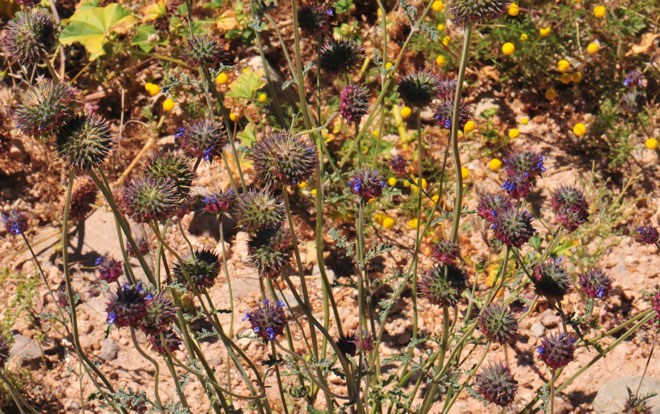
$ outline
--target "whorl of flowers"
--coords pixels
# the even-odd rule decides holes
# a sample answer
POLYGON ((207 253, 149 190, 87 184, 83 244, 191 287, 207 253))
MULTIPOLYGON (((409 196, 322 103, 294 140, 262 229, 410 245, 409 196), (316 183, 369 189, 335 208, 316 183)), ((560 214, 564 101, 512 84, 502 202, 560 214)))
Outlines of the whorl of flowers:
POLYGON ((270 300, 265 299, 262 304, 253 309, 252 311, 247 313, 243 320, 248 320, 251 324, 252 331, 258 336, 267 341, 275 340, 277 336, 282 334, 286 325, 286 316, 283 309, 284 303, 277 301, 274 305, 270 300))
POLYGON ((145 333, 156 336, 161 332, 167 332, 170 326, 176 317, 176 308, 171 297, 167 293, 161 292, 157 294, 149 301, 146 309, 146 313, 140 324, 140 329, 144 331, 145 333))
POLYGON ((6 58, 13 60, 23 65, 30 65, 41 63, 55 44, 55 35, 56 31, 55 22, 50 13, 44 9, 36 8, 26 11, 17 13, 15 17, 7 24, 3 32, 2 46, 6 58))
POLYGON ((116 282, 123 273, 122 261, 115 260, 115 259, 106 255, 98 257, 95 263, 100 280, 101 279, 108 283, 116 282))
POLYGON ((453 100, 455 96, 457 81, 456 79, 440 79, 439 86, 437 90, 436 97, 443 101, 449 100, 453 100))
POLYGON ((422 277, 419 284, 419 289, 420 295, 436 305, 445 306, 453 306, 459 299, 466 286, 467 276, 463 269, 456 264, 452 263, 446 265, 438 266, 425 273, 422 277))
POLYGON ((502 186, 501 188, 507 192, 508 196, 514 199, 521 199, 525 198, 532 189, 534 182, 534 180, 530 178, 530 176, 524 173, 513 172, 508 174, 508 178, 502 186))
POLYGON ((98 188, 91 178, 84 176, 76 179, 73 185, 71 195, 71 200, 69 208, 69 214, 71 219, 75 221, 82 220, 92 211, 94 202, 96 202, 98 194, 98 188))
POLYGON ((513 402, 518 388, 518 383, 506 365, 500 362, 496 363, 492 363, 485 367, 475 378, 475 384, 477 392, 489 402, 501 407, 507 406, 513 402))
POLYGON ((570 287, 570 282, 567 271, 561 263, 561 258, 555 260, 551 259, 536 265, 533 270, 533 280, 537 294, 544 296, 550 299, 561 300, 568 291, 570 287))
POLYGON ((573 231, 586 222, 589 215, 588 211, 589 207, 587 203, 583 192, 574 186, 562 185, 554 191, 551 202, 558 222, 565 226, 569 231, 573 231))
POLYGON ((114 324, 118 327, 124 327, 128 326, 138 328, 141 320, 145 317, 148 303, 152 296, 151 294, 147 294, 142 287, 140 282, 135 285, 131 285, 125 284, 117 289, 116 293, 111 296, 110 302, 106 305, 106 310, 108 314, 107 319, 108 323, 114 324))
POLYGON ((40 80, 34 85, 22 92, 18 98, 18 106, 12 117, 17 129, 27 135, 34 137, 48 136, 59 130, 63 123, 71 119, 81 106, 78 100, 78 94, 76 90, 66 84, 49 80, 40 80))
MULTIPOLYGON (((436 108, 435 114, 434 116, 438 123, 441 127, 450 130, 452 129, 452 119, 454 101, 453 97, 441 102, 436 108)), ((469 111, 466 105, 461 101, 459 105, 458 127, 461 131, 465 126, 470 117, 469 111)))
POLYGON ((204 201, 205 206, 204 210, 211 213, 217 213, 229 211, 233 205, 236 200, 236 196, 234 190, 230 189, 229 191, 223 192, 216 192, 205 196, 204 201))
POLYGON ((455 263, 460 257, 460 249, 458 243, 448 240, 442 240, 433 245, 431 256, 438 261, 444 264, 455 263))
POLYGON ((212 287, 220 271, 220 266, 219 257, 214 253, 209 250, 204 249, 202 250, 196 250, 193 255, 184 258, 182 263, 176 263, 173 269, 173 273, 176 280, 192 289, 187 276, 197 289, 212 287))
POLYGON ((318 159, 318 154, 315 145, 302 135, 290 135, 283 132, 273 131, 256 142, 251 152, 255 171, 260 181, 267 185, 285 185, 296 184, 307 180, 315 170, 318 159))
POLYGON ((9 358, 10 354, 10 349, 6 341, 3 336, 0 336, 0 369, 4 369, 5 366, 9 358))
POLYGON ((507 307, 497 304, 492 304, 483 309, 478 318, 478 325, 483 334, 493 342, 501 344, 506 344, 511 343, 518 337, 518 323, 514 314, 507 307))
POLYGON ((630 88, 644 87, 645 79, 641 71, 635 69, 628 72, 623 82, 623 85, 630 88))
POLYGON ((508 174, 511 175, 515 173, 520 173, 526 175, 532 180, 536 178, 546 171, 544 164, 544 159, 541 154, 531 151, 525 151, 523 152, 515 153, 505 160, 506 169, 508 174))
POLYGON ((57 150, 60 156, 66 160, 73 166, 81 170, 88 170, 98 166, 104 162, 108 155, 113 144, 112 134, 110 130, 110 126, 108 122, 96 114, 77 116, 67 121, 57 133, 57 150))
POLYGON ((328 29, 330 20, 334 14, 333 8, 326 8, 309 4, 311 5, 305 5, 299 8, 298 13, 298 23, 301 30, 309 35, 315 35, 324 32, 328 29))
POLYGON ((353 41, 348 39, 344 39, 336 40, 331 38, 322 45, 320 49, 319 58, 320 68, 326 71, 337 74, 343 71, 349 71, 358 66, 363 54, 363 48, 353 41))
POLYGON ((407 161, 404 157, 398 154, 391 158, 389 162, 390 166, 395 173, 399 176, 404 176, 406 175, 406 171, 407 161))
POLYGON ((239 196, 237 204, 238 222, 246 231, 251 232, 265 228, 278 228, 285 219, 286 215, 283 203, 272 195, 266 188, 258 191, 251 190, 239 196))
POLYGON ((506 210, 510 210, 512 207, 511 199, 507 196, 499 193, 486 193, 481 196, 477 208, 478 215, 489 222, 494 223, 496 220, 500 211, 506 210))
POLYGON ((272 278, 276 278, 289 263, 293 252, 293 247, 289 230, 280 227, 279 229, 274 229, 266 228, 258 230, 248 243, 248 257, 253 266, 255 266, 262 277, 272 278))
POLYGON ((575 345, 574 347, 575 337, 563 333, 562 334, 546 336, 541 340, 541 344, 537 349, 540 359, 553 369, 557 369, 565 366, 574 359, 574 355, 575 345))
POLYGON ((192 65, 197 66, 202 66, 213 67, 223 63, 228 62, 229 55, 220 41, 208 35, 197 35, 188 37, 186 45, 183 51, 183 58, 192 65))
MULTIPOLYGON (((149 240, 145 237, 139 237, 134 240, 137 246, 139 254, 146 255, 149 251, 149 244, 150 246, 149 240)), ((137 258, 137 255, 133 248, 132 244, 127 241, 125 246, 126 252, 130 257, 137 258)))
POLYGON ((365 168, 355 172, 348 184, 349 187, 353 193, 359 196, 366 201, 381 196, 383 188, 386 184, 382 176, 377 170, 373 170, 368 168, 365 168))
POLYGON ((597 268, 594 268, 587 272, 579 275, 578 283, 587 296, 591 298, 603 298, 609 295, 612 285, 612 280, 601 270, 597 268))
POLYGON ((369 96, 368 89, 363 85, 351 83, 343 88, 339 98, 340 107, 339 108, 340 115, 348 122, 358 124, 362 118, 364 116, 368 113, 369 105, 369 96))
POLYGON ((405 103, 409 106, 420 108, 428 106, 441 90, 441 82, 437 75, 432 72, 425 70, 405 74, 400 80, 398 87, 398 92, 405 103))
POLYGON ((175 184, 179 198, 184 199, 188 197, 194 176, 194 174, 187 158, 178 153, 172 152, 166 152, 157 155, 149 160, 144 171, 145 176, 155 181, 170 180, 175 184))
POLYGON ((169 330, 163 333, 164 343, 161 340, 160 335, 150 335, 149 340, 152 347, 155 351, 162 355, 166 355, 168 350, 171 353, 175 351, 179 350, 182 341, 173 330, 169 330))
POLYGON ((28 228, 28 220, 25 214, 19 211, 15 210, 11 210, 7 215, 3 213, 2 217, 2 221, 4 225, 5 230, 8 234, 15 235, 19 235, 24 233, 28 228))
POLYGON ((650 245, 658 243, 660 238, 660 234, 656 227, 652 226, 640 226, 637 230, 639 242, 640 241, 645 244, 649 244, 650 245))
POLYGON ((455 0, 449 9, 449 13, 454 23, 460 25, 471 23, 482 23, 496 18, 503 14, 511 2, 511 0, 455 0))
POLYGON ((518 211, 512 208, 499 210, 491 226, 494 232, 495 237, 510 247, 520 247, 528 241, 536 232, 532 224, 532 217, 527 211, 518 211))
POLYGON ((138 223, 148 223, 153 220, 163 222, 172 216, 179 208, 181 204, 181 200, 178 194, 176 185, 174 181, 167 179, 158 181, 150 178, 138 178, 131 181, 128 185, 124 187, 122 200, 124 209, 129 216, 138 223))
POLYGON ((202 158, 210 162, 213 157, 217 157, 222 155, 223 148, 225 147, 229 140, 226 130, 223 124, 209 118, 194 121, 184 127, 179 128, 175 137, 185 153, 194 158, 202 158))

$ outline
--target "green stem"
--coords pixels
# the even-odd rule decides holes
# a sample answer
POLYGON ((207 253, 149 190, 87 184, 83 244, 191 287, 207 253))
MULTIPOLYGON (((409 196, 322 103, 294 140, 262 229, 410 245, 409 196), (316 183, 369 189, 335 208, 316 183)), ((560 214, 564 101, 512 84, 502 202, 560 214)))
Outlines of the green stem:
POLYGON ((418 335, 418 317, 417 294, 417 287, 418 277, 417 273, 418 265, 419 249, 423 235, 420 231, 421 229, 421 222, 422 204, 423 192, 422 188, 423 182, 422 142, 421 112, 421 108, 417 108, 417 143, 418 149, 417 153, 418 161, 418 178, 417 187, 418 191, 417 206, 417 221, 413 262, 412 287, 413 291, 412 296, 414 318, 413 321, 413 339, 417 339, 418 335))
MULTIPOLYGON (((172 376, 177 394, 182 405, 188 412, 192 412, 190 408, 185 394, 182 389, 179 381, 178 376, 170 358, 169 355, 165 355, 164 358, 169 371, 172 376)), ((164 342, 164 336, 161 336, 161 342, 165 343, 164 342)), ((164 349, 168 350, 167 347, 164 349)))
POLYGON ((159 377, 160 369, 159 365, 156 360, 152 358, 147 354, 143 351, 138 342, 135 333, 135 329, 130 326, 131 338, 134 346, 140 355, 149 361, 153 365, 155 370, 154 377, 154 396, 156 403, 157 408, 163 413, 163 407, 162 402, 160 398, 159 387, 159 377))

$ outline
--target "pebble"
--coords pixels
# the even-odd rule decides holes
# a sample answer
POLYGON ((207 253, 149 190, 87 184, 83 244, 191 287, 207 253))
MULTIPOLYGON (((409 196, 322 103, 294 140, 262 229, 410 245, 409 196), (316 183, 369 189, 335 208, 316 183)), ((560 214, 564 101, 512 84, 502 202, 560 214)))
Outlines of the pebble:
POLYGON ((546 328, 551 328, 557 326, 559 319, 552 309, 546 309, 540 316, 540 323, 546 328))
POLYGON ((115 341, 111 338, 105 338, 101 343, 101 349, 99 353, 99 358, 107 362, 116 359, 119 349, 119 347, 115 341))
POLYGON ((532 336, 538 338, 543 336, 545 332, 545 328, 540 322, 536 322, 534 323, 533 323, 529 331, 532 336))
POLYGON ((19 366, 24 366, 34 364, 40 361, 42 356, 41 349, 35 341, 27 338, 19 334, 14 336, 14 343, 10 351, 10 353, 13 363, 19 366))

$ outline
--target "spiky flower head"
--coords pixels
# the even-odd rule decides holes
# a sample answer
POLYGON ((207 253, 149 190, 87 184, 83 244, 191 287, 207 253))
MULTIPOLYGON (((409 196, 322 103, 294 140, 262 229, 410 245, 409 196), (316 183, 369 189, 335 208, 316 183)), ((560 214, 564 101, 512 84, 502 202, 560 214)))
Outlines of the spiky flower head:
POLYGON ((87 176, 83 176, 76 179, 73 185, 71 195, 71 200, 69 208, 69 215, 72 220, 77 221, 84 219, 93 209, 93 204, 96 202, 98 194, 98 188, 91 178, 87 176))
POLYGON ((518 383, 506 365, 501 362, 496 363, 491 363, 483 369, 475 378, 475 385, 478 393, 491 403, 501 407, 507 406, 513 402, 518 388, 518 383))
POLYGON ((148 334, 156 336, 161 332, 167 332, 170 328, 170 326, 176 317, 176 308, 171 297, 162 291, 153 297, 148 303, 145 316, 140 323, 140 329, 148 334))
POLYGON ((575 348, 574 344, 575 340, 573 336, 563 333, 556 335, 552 335, 542 338, 541 344, 537 349, 540 359, 553 369, 557 369, 565 366, 574 359, 574 352, 575 348))
POLYGON ((150 178, 138 178, 132 180, 128 185, 124 187, 122 200, 125 211, 130 217, 138 223, 148 223, 153 220, 163 222, 172 216, 179 208, 181 204, 181 200, 178 194, 176 185, 172 180, 166 179, 158 181, 150 178))
POLYGON ((179 128, 175 137, 185 153, 194 158, 202 158, 210 162, 213 157, 221 156, 223 149, 227 144, 229 139, 223 124, 209 118, 194 121, 184 127, 179 128))
POLYGON ((98 257, 95 263, 100 280, 101 279, 108 283, 116 282, 123 273, 122 261, 115 260, 115 259, 107 255, 103 255, 98 257))
POLYGON ((424 107, 430 104, 434 98, 441 91, 440 80, 433 72, 426 70, 408 73, 399 80, 398 91, 401 97, 408 106, 420 108, 424 107))
POLYGON ((562 185, 556 189, 553 194, 551 202, 558 222, 565 226, 569 231, 573 231, 586 222, 589 215, 588 211, 589 207, 583 192, 575 187, 567 185, 562 185))
POLYGON ((359 62, 363 55, 363 51, 362 47, 353 41, 348 39, 344 39, 336 40, 331 38, 321 46, 319 56, 319 61, 321 69, 336 74, 345 71, 349 71, 358 66, 359 62))
POLYGON ((448 240, 442 240, 433 245, 431 256, 435 259, 444 264, 455 263, 460 257, 460 249, 458 243, 448 240))
POLYGON ((13 60, 22 65, 30 65, 41 63, 45 58, 55 43, 55 23, 50 13, 44 9, 36 8, 26 11, 17 13, 15 17, 7 24, 3 32, 3 48, 6 58, 13 60))
POLYGON ((366 330, 361 330, 353 333, 352 340, 355 345, 357 352, 369 352, 374 350, 374 343, 373 336, 366 330))
POLYGON ((527 175, 531 181, 533 180, 547 170, 544 166, 544 157, 539 153, 531 151, 525 151, 523 152, 515 153, 505 160, 505 163, 507 172, 510 176, 517 173, 527 175))
POLYGON ((340 106, 339 112, 341 116, 351 123, 359 124, 360 120, 368 113, 369 103, 369 94, 368 90, 365 86, 358 84, 351 83, 343 88, 339 98, 340 106))
POLYGON ((449 9, 449 13, 452 18, 454 23, 459 25, 463 25, 467 23, 482 23, 496 18, 503 14, 511 2, 511 0, 455 0, 449 9))
POLYGON ((282 334, 286 325, 286 316, 283 309, 284 303, 277 301, 274 305, 270 300, 265 299, 262 305, 257 306, 255 309, 247 313, 243 320, 250 320, 252 331, 258 336, 267 341, 275 340, 277 336, 282 334))
POLYGON ((109 124, 106 120, 95 114, 77 116, 71 119, 64 124, 57 134, 57 150, 60 156, 67 161, 73 166, 81 170, 88 170, 98 166, 104 162, 108 155, 113 144, 112 135, 109 124))
POLYGON ((495 237, 510 247, 520 247, 528 241, 536 232, 532 224, 532 216, 526 211, 518 211, 512 208, 499 210, 491 226, 494 232, 495 237))
POLYGON ((648 403, 648 400, 654 397, 657 394, 648 394, 644 396, 640 396, 633 393, 631 389, 627 388, 628 397, 627 397, 624 408, 621 414, 652 414, 652 410, 648 403))
POLYGON ((144 176, 155 181, 170 180, 175 184, 179 198, 184 199, 188 197, 194 176, 193 172, 188 159, 180 153, 172 152, 164 152, 152 157, 148 162, 144 171, 144 176))
POLYGON ((609 293, 612 286, 612 281, 603 271, 598 268, 594 268, 589 271, 579 275, 579 285, 588 297, 593 298, 605 298, 609 293))
POLYGON ((188 277, 197 289, 207 288, 213 286, 214 282, 218 275, 220 270, 220 266, 219 257, 214 253, 209 250, 204 249, 202 250, 196 250, 193 255, 184 258, 182 263, 176 263, 173 269, 173 273, 177 281, 185 285, 192 290, 189 282, 188 277))
POLYGON ((398 154, 391 158, 389 162, 390 166, 395 173, 399 176, 404 176, 406 175, 406 171, 407 161, 404 157, 398 154))
POLYGON ((426 298, 432 303, 442 306, 453 306, 459 299, 463 290, 465 289, 466 285, 467 276, 463 269, 454 263, 447 264, 435 267, 423 275, 420 281, 419 291, 421 296, 426 298))
POLYGON ((533 270, 533 280, 537 294, 559 301, 568 291, 570 287, 570 280, 566 269, 561 263, 561 257, 555 260, 550 259, 535 266, 533 270))
POLYGON ((183 51, 183 58, 192 65, 197 66, 215 67, 221 63, 228 63, 229 55, 220 40, 207 35, 197 35, 188 37, 186 46, 183 51))
POLYGON ((518 337, 518 322, 513 312, 506 307, 498 304, 492 304, 483 309, 478 318, 478 325, 483 334, 492 341, 501 344, 506 344, 511 343, 518 337))
POLYGON ((508 174, 508 178, 505 183, 500 187, 505 190, 509 196, 514 199, 521 199, 525 198, 532 189, 534 182, 530 177, 530 176, 524 173, 514 172, 508 174))
POLYGON ((0 369, 4 369, 5 366, 9 358, 10 349, 6 341, 3 336, 0 336, 0 369))
POLYGON ((621 103, 621 108, 626 112, 634 115, 639 113, 642 111, 645 101, 645 96, 636 91, 629 91, 622 96, 621 103))
POLYGON ((41 80, 21 93, 18 99, 18 106, 13 116, 15 125, 20 131, 29 136, 46 138, 56 131, 80 109, 80 104, 77 91, 66 84, 49 80, 41 80))
MULTIPOLYGON (((148 239, 145 237, 139 237, 135 239, 135 241, 139 254, 144 256, 149 252, 149 248, 150 244, 148 239)), ((137 254, 133 248, 132 244, 127 241, 125 246, 126 252, 130 257, 137 258, 137 254)))
POLYGON ((509 210, 512 208, 511 199, 507 196, 500 193, 485 193, 480 198, 477 208, 478 215, 489 222, 494 223, 498 216, 500 211, 509 210))
POLYGON ((347 355, 354 356, 357 354, 357 347, 355 343, 353 335, 346 336, 344 335, 340 335, 336 342, 337 346, 341 352, 345 356, 347 355))
POLYGON ((176 334, 174 330, 169 330, 163 333, 164 343, 161 339, 160 334, 156 335, 150 335, 149 337, 150 343, 153 349, 157 352, 162 355, 166 355, 168 352, 171 353, 180 349, 180 346, 182 342, 178 335, 176 334))
POLYGON ((19 235, 24 233, 28 228, 28 220, 25 214, 19 211, 15 210, 11 210, 7 215, 3 213, 2 218, 3 223, 5 227, 5 231, 9 234, 14 235, 19 235))
POLYGON ((208 212, 217 214, 223 212, 229 211, 233 205, 236 200, 236 196, 234 190, 230 189, 229 191, 223 192, 216 192, 205 196, 204 201, 205 206, 204 210, 208 212))
POLYGON ((353 193, 359 196, 366 201, 381 196, 383 188, 386 184, 382 176, 378 171, 367 168, 363 168, 355 173, 354 174, 350 182, 348 183, 349 187, 353 193))
POLYGON ((266 185, 287 185, 296 184, 307 180, 315 170, 318 159, 317 148, 302 135, 292 135, 274 130, 255 143, 252 153, 254 168, 259 180, 266 185))
POLYGON ((624 86, 629 88, 644 87, 645 79, 641 71, 635 69, 628 72, 623 82, 624 86))
POLYGON ((142 287, 141 282, 135 285, 131 285, 125 284, 117 289, 116 294, 113 294, 106 308, 108 314, 107 319, 108 323, 114 324, 118 327, 124 327, 128 326, 138 328, 141 320, 144 318, 149 300, 152 298, 152 294, 147 294, 142 287))
POLYGON ((651 245, 658 243, 660 238, 660 234, 656 227, 652 226, 640 226, 637 230, 638 234, 638 238, 642 243, 651 245))
POLYGON ((289 229, 280 228, 276 229, 272 229, 266 228, 258 230, 248 243, 248 257, 253 266, 256 267, 261 277, 276 278, 289 263, 292 255, 293 249, 289 229))
POLYGON ((457 81, 456 79, 440 79, 439 86, 437 90, 436 97, 442 101, 453 100, 455 96, 457 81))
POLYGON ((278 228, 285 219, 286 214, 283 203, 272 195, 268 189, 264 189, 257 191, 252 190, 240 195, 238 198, 237 208, 239 225, 243 226, 246 231, 251 232, 265 228, 278 228))
POLYGON ((309 35, 315 35, 324 32, 328 29, 330 20, 334 15, 332 8, 327 8, 309 4, 310 5, 305 5, 299 8, 298 13, 298 23, 301 30, 309 35))
MULTIPOLYGON (((438 123, 441 127, 450 130, 452 129, 452 123, 453 105, 454 99, 451 98, 441 102, 436 108, 436 111, 434 116, 438 123)), ((461 101, 459 105, 458 126, 459 130, 463 130, 467 122, 470 118, 469 111, 466 105, 461 101)))

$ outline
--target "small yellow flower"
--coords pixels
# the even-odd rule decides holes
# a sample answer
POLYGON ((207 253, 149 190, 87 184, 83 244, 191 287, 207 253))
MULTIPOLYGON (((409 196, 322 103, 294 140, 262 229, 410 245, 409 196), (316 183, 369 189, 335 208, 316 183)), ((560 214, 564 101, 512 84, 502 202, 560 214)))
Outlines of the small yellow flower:
POLYGON ((385 217, 382 221, 382 224, 384 228, 389 229, 393 227, 395 223, 393 219, 389 217, 385 217))
POLYGON ((147 82, 144 87, 147 92, 149 92, 153 84, 149 82, 147 82))
POLYGON ((174 100, 170 99, 166 99, 166 100, 162 102, 164 103, 162 104, 163 110, 170 112, 175 106, 175 104, 174 100))
POLYGON ((571 83, 572 79, 572 74, 567 73, 563 73, 559 78, 560 82, 564 84, 568 84, 571 83))
POLYGON ((316 189, 312 189, 311 192, 312 195, 316 195, 317 194, 317 190, 316 189))
POLYGON ((528 39, 528 35, 526 33, 522 33, 520 36, 520 40, 522 41, 526 41, 528 39))
POLYGON ((524 125, 527 125, 529 121, 530 120, 526 117, 522 117, 524 118, 521 118, 520 123, 524 125))
POLYGON ((543 27, 545 28, 540 28, 539 32, 541 36, 546 36, 550 35, 551 31, 551 28, 549 27, 543 27))
POLYGON ((392 62, 387 62, 385 66, 385 69, 388 70, 393 66, 392 62))
POLYGON ((511 16, 518 16, 519 12, 519 8, 518 4, 512 2, 508 9, 508 14, 511 16))
POLYGON ((489 168, 493 171, 498 171, 502 166, 502 161, 496 158, 494 158, 489 161, 489 168))
POLYGON ((436 63, 440 66, 444 66, 446 63, 446 59, 444 55, 439 55, 436 59, 436 63))
POLYGON ((437 204, 439 199, 439 195, 434 195, 432 198, 434 204, 437 204))
POLYGON ((548 88, 550 89, 546 90, 545 95, 544 93, 545 98, 551 101, 557 98, 557 92, 552 88, 548 88))
POLYGON ((561 73, 565 73, 569 71, 570 67, 570 63, 567 60, 563 59, 561 60, 559 60, 557 64, 557 68, 561 73))
POLYGON ((597 42, 592 42, 588 44, 587 49, 587 53, 591 55, 592 55, 596 54, 599 50, 599 43, 597 42))
POLYGON ((509 130, 508 133, 509 138, 513 139, 517 138, 520 134, 519 130, 517 128, 513 128, 509 130))
POLYGON ((412 114, 412 109, 409 107, 405 106, 400 110, 400 114, 402 118, 406 119, 410 117, 412 114))
POLYGON ((229 116, 231 121, 234 122, 238 119, 238 115, 236 113, 232 112, 231 112, 229 116))
POLYGON ((160 92, 160 88, 159 86, 155 84, 151 84, 151 89, 150 87, 149 93, 151 96, 155 96, 156 95, 160 92))
POLYGON ((266 102, 268 98, 266 93, 260 93, 258 97, 258 101, 261 103, 265 103, 266 102))
POLYGON ((437 30, 440 31, 444 30, 445 26, 445 25, 441 23, 437 25, 437 30))
POLYGON ((470 175, 470 173, 468 169, 464 167, 461 168, 461 173, 462 177, 464 180, 468 178, 470 175))
POLYGON ((510 42, 507 42, 502 45, 502 53, 505 55, 509 55, 513 54, 515 50, 515 46, 514 44, 510 42))
POLYGON ((606 13, 606 9, 603 5, 599 5, 595 7, 593 11, 594 16, 598 18, 602 18, 605 17, 606 13))
POLYGON ((654 138, 650 138, 646 140, 645 144, 648 149, 655 150, 658 146, 658 140, 654 138))
POLYGON ((442 1, 437 0, 435 1, 434 1, 432 5, 432 9, 437 12, 438 11, 442 11, 444 8, 445 7, 442 1))
POLYGON ((465 125, 464 128, 464 132, 467 133, 468 133, 474 130, 476 126, 475 122, 471 120, 468 120, 465 125))
POLYGON ((378 138, 380 134, 379 130, 378 129, 374 129, 372 133, 374 137, 378 138))
POLYGON ((411 229, 417 229, 418 223, 417 219, 415 218, 413 219, 411 219, 408 224, 411 229))
POLYGON ((460 130, 458 130, 457 133, 458 138, 462 138, 463 136, 463 132, 460 130))
POLYGON ((395 186, 397 182, 397 179, 394 177, 390 177, 388 180, 388 185, 391 187, 395 186))
POLYGON ((385 216, 381 213, 380 212, 376 213, 373 216, 374 221, 379 222, 377 223, 382 223, 383 220, 385 216))
POLYGON ((450 36, 445 36, 442 41, 442 42, 444 46, 448 46, 451 39, 450 36))
POLYGON ((408 188, 408 186, 409 188, 411 184, 410 183, 408 180, 405 180, 403 183, 404 187, 408 188))
POLYGON ((368 203, 374 203, 376 200, 376 198, 370 198, 368 201, 368 203))
POLYGON ((222 85, 226 83, 228 79, 228 75, 224 72, 222 72, 217 75, 215 80, 217 84, 222 85))
POLYGON ((582 79, 582 75, 581 72, 577 71, 571 75, 571 81, 575 83, 579 83, 582 79))
POLYGON ((305 188, 307 186, 307 182, 305 181, 300 182, 298 185, 300 188, 305 188))
POLYGON ((582 123, 578 123, 574 125, 573 130, 574 134, 577 136, 581 136, 585 135, 587 130, 585 125, 582 123))

